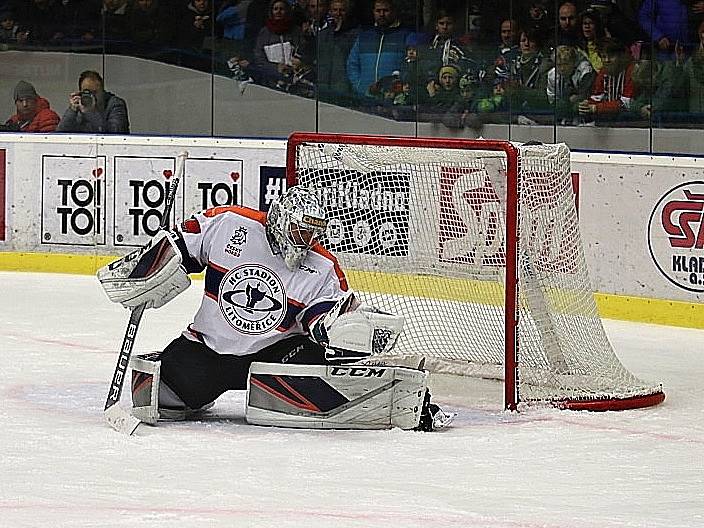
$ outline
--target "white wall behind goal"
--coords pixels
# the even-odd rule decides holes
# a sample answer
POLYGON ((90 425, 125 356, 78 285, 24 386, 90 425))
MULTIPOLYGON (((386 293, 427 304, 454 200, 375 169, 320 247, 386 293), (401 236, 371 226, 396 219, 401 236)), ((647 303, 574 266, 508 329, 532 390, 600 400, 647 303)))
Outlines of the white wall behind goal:
MULTIPOLYGON (((272 197, 285 189, 285 141, 200 138, 145 137, 35 136, 5 134, 0 137, 0 269, 28 252, 51 255, 116 255, 147 241, 159 223, 161 209, 178 153, 185 149, 190 152, 185 178, 179 190, 174 219, 175 223, 200 209, 230 203, 266 209, 272 197)), ((572 153, 572 171, 579 175, 580 224, 594 289, 602 293, 699 303, 704 302, 704 161, 696 158, 631 155, 572 153)))

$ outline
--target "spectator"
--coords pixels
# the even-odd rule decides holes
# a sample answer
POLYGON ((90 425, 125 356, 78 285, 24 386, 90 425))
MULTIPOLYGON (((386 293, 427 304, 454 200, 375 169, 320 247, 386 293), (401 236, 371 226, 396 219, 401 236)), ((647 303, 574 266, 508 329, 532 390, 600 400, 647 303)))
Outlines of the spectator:
POLYGON ((659 125, 666 119, 680 120, 688 109, 688 84, 684 67, 684 48, 680 45, 677 52, 679 60, 661 62, 650 58, 648 47, 639 60, 635 62, 632 74, 633 85, 637 95, 634 99, 630 109, 636 118, 648 121, 657 119, 659 125))
POLYGON ((20 15, 20 26, 27 31, 28 35, 27 43, 34 45, 58 45, 65 35, 64 30, 64 16, 62 5, 54 0, 25 0, 22 13, 20 15))
POLYGON ((548 102, 554 106, 556 122, 562 125, 579 124, 578 111, 579 103, 589 98, 596 73, 591 64, 579 51, 572 47, 566 46, 559 46, 556 50, 556 65, 548 73, 546 90, 548 102))
POLYGON ((418 56, 419 52, 418 48, 421 35, 413 33, 406 38, 406 53, 399 70, 401 77, 408 80, 417 79, 420 73, 422 80, 433 78, 435 77, 437 71, 441 64, 437 64, 435 68, 430 70, 424 69, 422 71, 418 65, 418 56))
POLYGON ((508 106, 507 100, 505 95, 507 82, 506 78, 502 76, 498 76, 493 79, 493 89, 490 95, 479 99, 476 104, 477 113, 484 114, 502 112, 506 111, 508 106))
POLYGON ((300 25, 303 36, 303 41, 302 45, 305 49, 303 53, 314 58, 317 51, 317 38, 320 31, 326 24, 329 18, 328 14, 329 4, 329 0, 307 0, 304 12, 304 17, 300 25))
POLYGON ((376 109, 376 112, 382 114, 388 114, 389 107, 398 94, 402 93, 403 81, 399 70, 395 70, 392 74, 381 78, 370 87, 368 94, 368 98, 374 98, 379 105, 376 109))
POLYGON ((648 35, 658 51, 658 59, 663 60, 671 60, 675 58, 675 46, 688 44, 688 12, 687 5, 680 0, 644 0, 638 14, 638 21, 644 32, 648 35))
POLYGON ((459 71, 456 66, 448 65, 440 68, 438 75, 437 80, 433 79, 426 86, 427 98, 426 110, 430 115, 430 119, 434 121, 440 121, 450 128, 458 128, 460 125, 460 120, 463 108, 462 101, 459 90, 459 71))
POLYGON ((104 33, 105 44, 108 52, 123 52, 127 49, 127 45, 130 36, 129 19, 128 15, 130 7, 128 0, 103 0, 103 5, 102 9, 104 33))
POLYGON ((18 44, 18 37, 19 27, 11 10, 5 9, 0 12, 0 44, 18 44))
POLYGON ((398 106, 409 106, 415 104, 415 95, 413 89, 413 84, 410 79, 406 78, 400 78, 400 91, 394 93, 392 104, 398 106))
POLYGON ((494 67, 488 70, 487 75, 490 87, 492 85, 495 78, 499 77, 504 78, 508 78, 511 65, 520 55, 520 49, 518 45, 518 26, 516 20, 506 19, 501 22, 500 29, 500 43, 498 47, 498 55, 494 59, 494 67))
POLYGON ((390 75, 399 69, 405 56, 406 40, 412 32, 401 27, 396 14, 392 0, 375 0, 373 9, 374 23, 373 27, 360 32, 351 49, 347 61, 347 75, 353 90, 359 97, 365 97, 377 82, 382 78, 390 75))
POLYGON ((500 42, 498 52, 499 56, 507 57, 508 62, 519 55, 518 36, 519 38, 517 20, 509 19, 505 19, 501 22, 500 29, 500 42))
POLYGON ((604 27, 607 36, 617 40, 629 48, 634 42, 641 41, 647 38, 634 18, 630 18, 626 16, 616 3, 611 0, 591 0, 587 8, 595 10, 600 14, 604 27))
POLYGON ((329 4, 328 0, 307 0, 305 7, 305 17, 301 25, 302 30, 305 38, 315 38, 320 30, 331 20, 329 13, 329 4))
POLYGON ((685 64, 685 69, 689 83, 689 109, 690 113, 694 114, 693 118, 700 123, 704 120, 704 20, 702 20, 697 28, 698 44, 697 46, 685 64))
POLYGON ((254 60, 256 69, 260 78, 259 81, 272 86, 292 73, 292 65, 291 58, 293 51, 302 45, 302 31, 294 22, 290 11, 289 4, 284 0, 274 0, 270 3, 269 12, 269 17, 258 35, 254 52, 254 60))
POLYGON ((130 32, 129 37, 134 45, 137 53, 143 56, 149 56, 158 51, 155 49, 164 43, 164 31, 162 14, 160 10, 160 0, 135 0, 128 14, 128 27, 130 32))
POLYGON ((603 67, 601 45, 606 35, 600 14, 595 9, 588 9, 581 14, 581 27, 582 33, 579 44, 579 48, 584 52, 595 71, 599 71, 603 67))
POLYGON ((278 82, 276 87, 293 95, 309 98, 314 98, 316 94, 315 73, 311 66, 312 60, 302 52, 304 50, 295 50, 292 55, 292 69, 290 74, 285 76, 284 79, 278 82))
POLYGON ((578 107, 579 112, 585 119, 608 120, 615 120, 623 117, 626 112, 630 110, 633 99, 636 95, 632 80, 632 73, 634 65, 624 46, 619 42, 613 39, 607 38, 604 43, 603 67, 597 74, 592 90, 591 96, 580 103, 578 107))
POLYGON ((579 38, 579 33, 577 13, 577 7, 573 2, 568 1, 561 4, 558 10, 558 17, 557 40, 556 45, 577 46, 579 38))
POLYGON ((546 88, 547 84, 547 74, 553 65, 551 60, 543 55, 541 50, 542 46, 541 35, 535 30, 521 32, 520 41, 520 56, 511 63, 510 75, 511 79, 508 92, 515 112, 521 113, 545 110, 547 106, 546 88))
POLYGON ((69 132, 129 134, 129 122, 126 102, 121 98, 110 92, 104 90, 103 78, 95 71, 88 70, 81 73, 79 77, 79 91, 71 93, 69 99, 69 106, 58 124, 57 132, 69 132))
POLYGON ((211 4, 210 0, 190 0, 181 19, 179 28, 178 43, 182 49, 200 52, 204 49, 206 39, 210 39, 212 35, 213 23, 211 14, 211 4))
POLYGON ((16 113, 10 117, 3 127, 4 130, 18 131, 23 133, 42 132, 53 132, 56 128, 59 121, 59 116, 51 109, 47 100, 38 95, 33 85, 25 81, 19 81, 14 90, 14 98, 16 109, 16 113))
MULTIPOLYGON (((102 33, 102 18, 103 3, 96 0, 61 0, 63 10, 62 30, 66 37, 69 41, 76 44, 92 45, 101 44, 97 41, 102 33)), ((105 28, 108 33, 112 30, 109 26, 105 28)), ((109 24, 109 18, 106 18, 106 25, 109 24)))
POLYGON ((479 130, 483 125, 477 114, 477 110, 478 102, 482 97, 480 80, 474 72, 470 72, 460 76, 459 83, 459 106, 461 111, 460 122, 460 127, 468 127, 479 130))
POLYGON ((226 57, 231 57, 236 56, 240 59, 247 57, 247 46, 244 41, 247 24, 246 14, 248 5, 250 4, 249 0, 227 0, 221 4, 218 14, 216 17, 216 23, 222 32, 223 38, 221 48, 226 57))
POLYGON ((420 74, 433 77, 440 67, 448 65, 457 66, 459 70, 463 71, 470 67, 472 62, 468 57, 465 49, 461 42, 456 38, 455 30, 456 28, 455 19, 448 10, 439 9, 435 18, 435 33, 428 45, 419 48, 420 74))
POLYGON ((527 3, 527 11, 522 18, 521 26, 528 30, 534 30, 539 32, 546 37, 553 32, 552 19, 550 13, 550 8, 553 3, 548 0, 535 0, 527 3))
POLYGON ((699 41, 698 32, 698 28, 701 21, 704 21, 704 0, 689 0, 689 26, 688 34, 693 41, 692 43, 695 48, 699 41))
POLYGON ((246 6, 245 13, 245 26, 244 43, 249 45, 249 52, 253 51, 254 45, 259 32, 265 24, 270 12, 270 0, 253 0, 246 6))
POLYGON ((351 94, 346 67, 347 58, 358 33, 349 11, 349 0, 333 0, 330 4, 330 15, 331 19, 318 34, 318 48, 317 52, 318 64, 318 86, 322 98, 331 98, 335 102, 339 99, 346 100, 351 94))

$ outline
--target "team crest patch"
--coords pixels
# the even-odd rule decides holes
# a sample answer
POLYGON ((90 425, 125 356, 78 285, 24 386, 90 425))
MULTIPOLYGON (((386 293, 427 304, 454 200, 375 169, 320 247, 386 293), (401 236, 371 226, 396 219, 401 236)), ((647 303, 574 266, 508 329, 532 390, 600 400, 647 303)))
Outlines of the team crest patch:
POLYGON ((247 228, 243 227, 238 227, 233 233, 230 238, 228 243, 225 248, 224 252, 239 258, 241 255, 241 246, 246 243, 247 239, 247 228))
POLYGON ((248 264, 231 269, 222 279, 219 289, 218 301, 223 316, 234 329, 245 334, 263 334, 277 328, 283 320, 286 313, 287 303, 287 296, 281 279, 273 272, 264 266, 253 264, 248 264))

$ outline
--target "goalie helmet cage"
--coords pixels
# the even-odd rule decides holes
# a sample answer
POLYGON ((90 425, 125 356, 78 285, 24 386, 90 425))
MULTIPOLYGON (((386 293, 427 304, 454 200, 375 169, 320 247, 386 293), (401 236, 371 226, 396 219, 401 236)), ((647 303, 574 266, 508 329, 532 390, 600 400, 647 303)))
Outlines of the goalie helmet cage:
POLYGON ((566 145, 517 145, 506 141, 295 133, 289 137, 287 149, 287 184, 311 186, 323 200, 330 221, 323 244, 336 255, 361 300, 406 318, 404 331, 392 353, 397 360, 415 361, 424 357, 429 370, 504 380, 504 405, 511 411, 528 404, 550 404, 574 410, 617 410, 653 406, 665 400, 661 386, 639 380, 621 364, 614 352, 597 313, 581 241, 570 167, 570 152, 566 145))

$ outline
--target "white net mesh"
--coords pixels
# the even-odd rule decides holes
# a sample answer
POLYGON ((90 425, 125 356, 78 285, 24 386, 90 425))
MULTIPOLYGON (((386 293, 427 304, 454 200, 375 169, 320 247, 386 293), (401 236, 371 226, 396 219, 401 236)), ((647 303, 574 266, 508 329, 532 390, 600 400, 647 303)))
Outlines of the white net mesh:
MULTIPOLYGON (((502 152, 452 148, 420 148, 408 140, 407 145, 387 146, 319 142, 301 143, 296 146, 296 173, 299 183, 314 188, 323 198, 330 222, 324 245, 337 255, 352 285, 366 302, 406 318, 405 328, 393 354, 409 358, 426 357, 429 368, 486 377, 503 377, 505 352, 504 286, 506 267, 505 226, 507 193, 506 154, 502 152)), ((518 196, 520 215, 517 256, 519 285, 518 366, 520 402, 629 398, 659 392, 660 388, 641 381, 624 368, 612 350, 596 310, 581 243, 570 169, 569 151, 565 145, 519 146, 518 196)))

